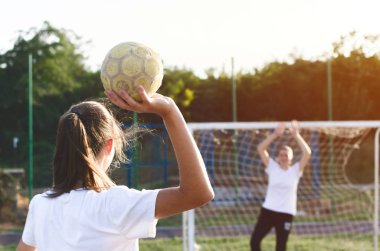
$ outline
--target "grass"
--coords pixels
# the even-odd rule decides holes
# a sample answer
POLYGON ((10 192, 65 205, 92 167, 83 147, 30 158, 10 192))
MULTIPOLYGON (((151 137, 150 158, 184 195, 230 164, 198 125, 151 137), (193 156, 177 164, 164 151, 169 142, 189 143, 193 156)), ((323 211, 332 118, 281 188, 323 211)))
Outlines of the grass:
POLYGON ((1 225, 0 223, 0 233, 5 232, 16 232, 21 233, 23 230, 23 226, 11 226, 1 225))
POLYGON ((11 244, 13 245, 10 245, 3 247, 0 246, 0 251, 15 251, 17 246, 16 244, 11 244))
MULTIPOLYGON (((332 238, 318 238, 291 236, 288 243, 287 250, 292 251, 370 251, 374 250, 372 237, 370 236, 360 239, 350 239, 338 237, 332 238)), ((243 237, 219 238, 197 238, 197 243, 201 248, 202 251, 224 251, 233 250, 242 251, 249 250, 249 236, 243 237)), ((140 251, 182 251, 182 240, 179 238, 174 238, 170 239, 140 240, 140 251)), ((262 247, 262 251, 271 251, 275 250, 275 236, 269 236, 263 240, 262 247)))
MULTIPOLYGON (((360 239, 334 238, 315 238, 294 236, 290 236, 287 247, 287 250, 292 251, 363 251, 373 251, 373 244, 369 238, 360 239)), ((197 243, 201 246, 201 251, 224 250, 249 250, 249 237, 239 237, 237 238, 205 238, 197 239, 197 243)), ((262 243, 262 251, 271 251, 275 250, 275 236, 267 236, 262 243)))
POLYGON ((15 251, 16 249, 16 244, 12 244, 14 245, 9 245, 5 247, 1 247, 0 245, 0 251, 15 251))
MULTIPOLYGON (((290 236, 287 248, 288 251, 364 251, 370 251, 374 250, 373 246, 372 237, 368 236, 360 239, 354 238, 331 237, 327 238, 317 238, 294 236, 290 236)), ((197 238, 197 243, 201 248, 202 251, 211 251, 215 250, 222 251, 234 250, 241 251, 249 250, 249 236, 243 237, 219 238, 197 238)), ((182 251, 182 238, 161 238, 159 239, 144 239, 140 240, 140 251, 182 251)), ((262 245, 262 251, 271 251, 275 250, 275 239, 272 235, 264 238, 262 245)), ((4 247, 0 247, 0 251, 13 251, 16 249, 16 245, 11 245, 4 247)))

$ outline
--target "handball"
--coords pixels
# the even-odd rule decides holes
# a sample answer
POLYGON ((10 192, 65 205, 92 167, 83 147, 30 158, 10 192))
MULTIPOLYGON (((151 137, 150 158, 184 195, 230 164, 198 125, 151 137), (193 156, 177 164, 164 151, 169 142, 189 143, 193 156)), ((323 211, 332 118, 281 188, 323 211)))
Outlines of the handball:
POLYGON ((143 86, 149 97, 152 95, 158 90, 161 85, 164 73, 163 72, 163 66, 162 61, 158 53, 157 53, 150 48, 142 44, 133 42, 124 42, 126 43, 121 43, 112 48, 106 55, 101 67, 101 79, 103 86, 106 91, 113 91, 118 92, 123 89, 134 99, 141 102, 141 97, 136 91, 136 87, 140 85, 143 86))

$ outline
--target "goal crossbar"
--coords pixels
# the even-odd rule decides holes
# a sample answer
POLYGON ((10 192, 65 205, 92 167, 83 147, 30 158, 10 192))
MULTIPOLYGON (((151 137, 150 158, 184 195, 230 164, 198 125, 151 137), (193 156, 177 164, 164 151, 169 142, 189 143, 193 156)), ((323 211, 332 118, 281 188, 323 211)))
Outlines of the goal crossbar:
MULTIPOLYGON (((211 122, 209 123, 188 123, 188 128, 192 131, 198 129, 203 129, 207 130, 214 129, 255 129, 272 128, 276 128, 279 122, 211 122)), ((380 121, 301 121, 299 123, 300 127, 311 128, 323 127, 328 128, 336 127, 347 128, 355 127, 372 128, 380 128, 380 121)), ((290 122, 285 122, 286 126, 290 126, 290 122)))

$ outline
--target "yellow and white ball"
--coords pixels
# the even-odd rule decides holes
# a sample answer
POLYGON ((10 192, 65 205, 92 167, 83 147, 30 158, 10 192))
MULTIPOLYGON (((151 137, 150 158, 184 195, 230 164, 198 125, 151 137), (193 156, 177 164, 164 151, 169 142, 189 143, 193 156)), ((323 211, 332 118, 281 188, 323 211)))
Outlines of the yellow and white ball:
POLYGON ((157 53, 150 48, 142 44, 133 42, 126 42, 117 45, 110 50, 106 56, 101 67, 101 80, 105 90, 113 90, 117 92, 123 89, 133 98, 139 102, 141 99, 135 88, 139 85, 143 86, 149 96, 153 95, 158 90, 161 85, 164 73, 163 72, 163 66, 162 61, 158 53, 157 53))

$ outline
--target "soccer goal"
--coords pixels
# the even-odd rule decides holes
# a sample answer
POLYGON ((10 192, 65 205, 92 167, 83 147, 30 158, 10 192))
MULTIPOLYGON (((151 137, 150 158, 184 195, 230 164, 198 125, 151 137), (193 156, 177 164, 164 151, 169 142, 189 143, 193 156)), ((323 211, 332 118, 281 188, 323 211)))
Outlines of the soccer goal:
MULTIPOLYGON (((307 238, 311 240, 324 239, 324 241, 334 240, 349 241, 356 240, 370 246, 372 250, 378 250, 378 235, 379 167, 379 139, 380 121, 320 121, 318 122, 300 122, 300 133, 312 149, 312 156, 299 183, 298 194, 297 212, 288 244, 297 246, 297 241, 307 238), (353 181, 351 168, 374 169, 373 180, 364 184, 353 181), (370 157, 365 159, 356 153, 365 150, 370 157), (370 146, 362 150, 363 142, 369 142, 370 146)), ((267 178, 264 167, 257 152, 257 145, 278 126, 278 122, 238 122, 234 123, 189 123, 188 125, 197 143, 205 162, 215 193, 215 200, 200 208, 183 213, 183 250, 194 251, 199 247, 203 250, 218 250, 204 243, 216 241, 222 242, 223 250, 242 250, 240 245, 245 245, 244 250, 248 250, 250 237, 266 194, 267 178)), ((286 131, 284 136, 273 142, 268 149, 269 154, 275 158, 278 145, 289 144, 294 149, 294 161, 299 160, 301 152, 296 142, 286 131)))

